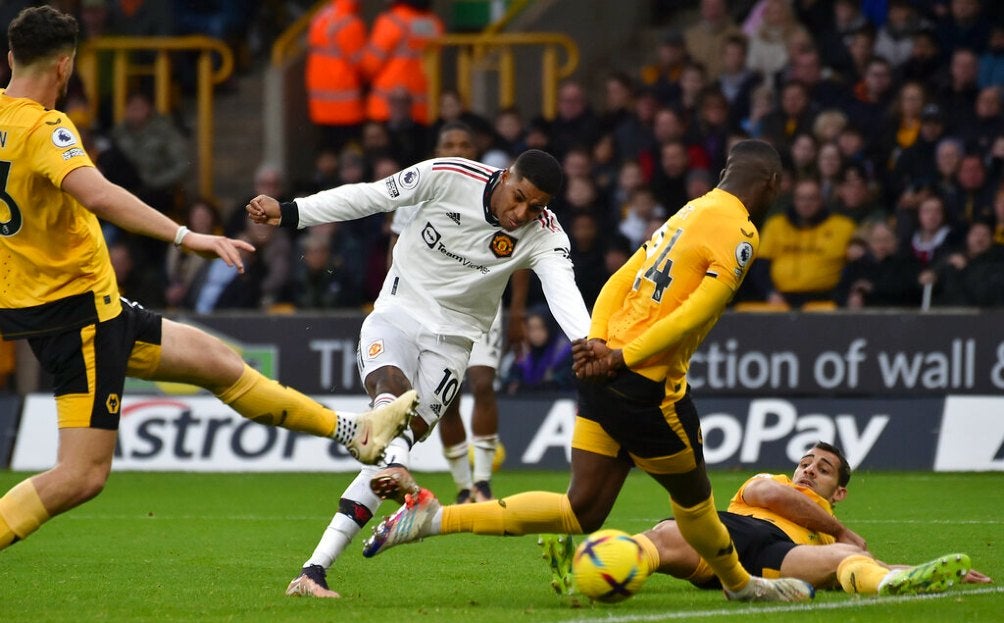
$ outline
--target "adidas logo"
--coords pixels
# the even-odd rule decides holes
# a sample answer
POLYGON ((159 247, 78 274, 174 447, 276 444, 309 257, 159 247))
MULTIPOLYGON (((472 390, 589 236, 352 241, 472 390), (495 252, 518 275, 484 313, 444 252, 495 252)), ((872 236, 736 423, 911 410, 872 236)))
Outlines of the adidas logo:
POLYGON ((457 212, 448 212, 447 215, 455 224, 460 225, 460 214, 457 212))

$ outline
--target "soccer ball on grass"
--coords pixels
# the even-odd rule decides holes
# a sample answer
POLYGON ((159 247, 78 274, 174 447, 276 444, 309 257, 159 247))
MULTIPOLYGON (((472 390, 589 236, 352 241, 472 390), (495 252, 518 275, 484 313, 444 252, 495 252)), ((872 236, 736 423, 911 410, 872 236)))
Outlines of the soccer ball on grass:
POLYGON ((591 534, 577 548, 573 559, 572 568, 576 591, 592 600, 607 603, 613 603, 625 600, 641 588, 648 576, 643 570, 642 550, 638 543, 626 532, 612 529, 604 529, 591 534))

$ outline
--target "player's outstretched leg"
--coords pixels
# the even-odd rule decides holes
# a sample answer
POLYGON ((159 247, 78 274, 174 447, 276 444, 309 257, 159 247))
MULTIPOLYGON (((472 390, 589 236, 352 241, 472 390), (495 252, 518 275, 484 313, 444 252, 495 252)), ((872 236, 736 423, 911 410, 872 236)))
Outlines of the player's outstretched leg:
POLYGON ((883 579, 879 586, 878 593, 884 595, 923 594, 941 592, 962 581, 971 568, 971 561, 968 555, 961 553, 956 553, 943 556, 928 562, 907 568, 893 570, 883 579))
POLYGON ((371 536, 364 543, 363 556, 372 557, 379 553, 396 545, 415 541, 432 534, 432 525, 435 517, 442 507, 435 495, 427 489, 421 488, 418 493, 406 495, 404 505, 374 528, 371 536))
POLYGON ((725 594, 728 600, 754 602, 804 602, 811 601, 815 595, 815 589, 810 583, 794 578, 785 578, 769 579, 755 576, 751 576, 750 581, 746 586, 738 591, 733 592, 726 589, 725 594))
POLYGON ((551 586, 558 595, 569 595, 574 593, 574 586, 572 569, 575 547, 572 535, 543 534, 538 537, 538 543, 543 549, 542 557, 548 564, 551 574, 551 586))
POLYGON ((289 583, 285 594, 288 596, 305 596, 323 598, 341 598, 338 593, 329 589, 326 580, 326 573, 324 568, 319 565, 311 565, 303 568, 300 575, 289 583))
POLYGON ((351 455, 364 464, 375 464, 383 458, 387 445, 404 430, 416 412, 418 399, 416 390, 409 390, 390 403, 358 416, 356 433, 345 446, 351 455))

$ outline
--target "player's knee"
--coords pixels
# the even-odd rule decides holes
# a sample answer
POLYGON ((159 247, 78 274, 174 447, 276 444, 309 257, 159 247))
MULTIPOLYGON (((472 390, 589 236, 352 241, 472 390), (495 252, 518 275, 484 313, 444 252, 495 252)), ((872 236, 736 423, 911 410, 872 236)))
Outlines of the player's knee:
POLYGON ((100 467, 96 467, 79 472, 73 482, 74 500, 74 505, 81 504, 90 500, 96 497, 102 492, 107 481, 108 474, 108 470, 100 467))
MULTIPOLYGON (((364 380, 364 384, 369 394, 373 396, 385 393, 389 393, 398 396, 411 389, 411 384, 402 370, 393 366, 383 366, 368 374, 364 380)), ((419 396, 420 401, 425 397, 419 396)))

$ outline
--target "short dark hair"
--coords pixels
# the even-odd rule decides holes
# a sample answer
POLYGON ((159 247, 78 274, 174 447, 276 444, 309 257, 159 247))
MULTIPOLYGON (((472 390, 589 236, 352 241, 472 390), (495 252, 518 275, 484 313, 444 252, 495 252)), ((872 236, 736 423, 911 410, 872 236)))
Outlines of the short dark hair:
POLYGON ((39 60, 58 53, 75 49, 79 29, 77 21, 73 16, 48 6, 29 7, 21 11, 8 27, 8 37, 10 49, 16 62, 25 65, 31 65, 39 60))
POLYGON ((817 448, 833 454, 838 457, 839 461, 838 472, 838 485, 843 487, 847 485, 851 477, 851 468, 846 458, 840 449, 834 445, 823 441, 817 441, 812 448, 817 448))
POLYGON ((512 167, 514 173, 520 178, 526 178, 540 190, 552 196, 556 195, 561 187, 563 177, 561 166, 553 156, 543 151, 536 149, 529 149, 518 156, 512 167))
POLYGON ((440 128, 438 132, 438 137, 440 138, 447 132, 456 130, 465 132, 472 137, 474 136, 474 131, 470 125, 460 120, 451 120, 444 123, 440 128))

